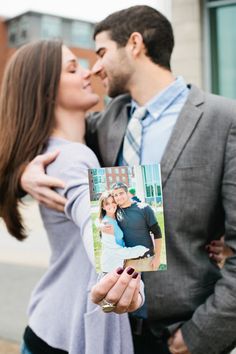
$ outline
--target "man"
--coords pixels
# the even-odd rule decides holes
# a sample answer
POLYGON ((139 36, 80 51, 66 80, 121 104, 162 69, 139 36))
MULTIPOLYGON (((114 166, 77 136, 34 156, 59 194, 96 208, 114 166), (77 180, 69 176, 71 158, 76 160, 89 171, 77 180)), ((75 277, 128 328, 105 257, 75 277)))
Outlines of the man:
MULTIPOLYGON (((142 321, 143 324, 139 331, 139 348, 147 348, 146 353, 166 353, 165 343, 169 332, 168 346, 171 353, 190 354, 213 354, 228 353, 233 346, 236 336, 236 255, 227 259, 222 272, 209 259, 205 250, 206 244, 224 234, 226 244, 236 251, 236 122, 236 104, 232 101, 205 93, 194 86, 187 86, 181 78, 175 79, 170 69, 170 59, 174 43, 171 25, 166 18, 157 11, 147 6, 136 6, 113 14, 98 24, 95 30, 96 50, 99 57, 93 71, 100 76, 111 98, 126 92, 130 94, 119 96, 112 101, 103 114, 91 115, 88 121, 87 143, 95 150, 103 166, 111 166, 124 161, 123 141, 131 111, 138 106, 146 106, 148 114, 142 121, 142 148, 139 152, 141 163, 153 163, 161 160, 168 270, 164 272, 150 272, 144 273, 148 319, 142 321)), ((37 161, 42 161, 39 168, 43 169, 46 159, 38 159, 28 167, 22 181, 24 188, 50 205, 45 189, 35 191, 30 184, 30 169, 37 170, 37 161)), ((105 296, 108 287, 104 286, 104 292, 99 284, 93 296, 95 301, 105 296)), ((40 180, 44 189, 47 184, 44 177, 40 180)), ((52 186, 56 181, 49 180, 52 186)), ((40 183, 36 182, 37 189, 40 183)))
POLYGON ((123 182, 118 182, 113 184, 111 190, 116 203, 119 207, 117 210, 116 216, 118 223, 124 234, 124 239, 126 247, 132 247, 137 245, 141 245, 146 247, 150 250, 144 254, 144 256, 126 261, 125 266, 131 266, 137 271, 150 271, 157 270, 160 264, 161 244, 161 231, 153 211, 149 205, 141 203, 132 203, 128 194, 128 188, 123 182), (150 232, 154 235, 154 248, 153 245, 153 241, 150 232))

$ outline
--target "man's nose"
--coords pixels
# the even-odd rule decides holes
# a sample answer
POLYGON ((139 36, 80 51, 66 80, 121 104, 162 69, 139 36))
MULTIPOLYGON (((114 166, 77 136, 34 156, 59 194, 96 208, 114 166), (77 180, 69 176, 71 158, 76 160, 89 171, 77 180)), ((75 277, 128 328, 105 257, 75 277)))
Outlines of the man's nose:
POLYGON ((102 68, 101 61, 98 59, 93 66, 91 70, 91 72, 93 75, 97 75, 101 72, 102 68))

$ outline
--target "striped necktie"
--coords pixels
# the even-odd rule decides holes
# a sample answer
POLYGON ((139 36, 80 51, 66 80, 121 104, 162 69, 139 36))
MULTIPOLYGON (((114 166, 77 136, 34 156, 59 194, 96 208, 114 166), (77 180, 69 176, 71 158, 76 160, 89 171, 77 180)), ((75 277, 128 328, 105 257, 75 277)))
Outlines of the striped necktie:
POLYGON ((135 165, 140 165, 141 153, 142 131, 142 122, 141 124, 142 119, 146 116, 147 111, 145 107, 141 107, 136 109, 132 115, 127 127, 126 133, 124 138, 123 151, 123 164, 132 166, 135 165))

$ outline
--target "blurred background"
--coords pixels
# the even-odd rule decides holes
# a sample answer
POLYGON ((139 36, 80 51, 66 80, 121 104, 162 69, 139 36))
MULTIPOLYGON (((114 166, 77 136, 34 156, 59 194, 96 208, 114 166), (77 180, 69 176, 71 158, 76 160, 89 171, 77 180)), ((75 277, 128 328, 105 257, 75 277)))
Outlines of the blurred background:
MULTIPOLYGON (((62 38, 65 44, 71 48, 82 65, 86 67, 91 67, 96 59, 94 52, 94 44, 92 37, 94 23, 102 19, 111 12, 137 4, 145 4, 156 8, 162 12, 169 18, 173 25, 176 43, 172 60, 172 70, 177 75, 182 75, 186 81, 197 85, 205 90, 231 98, 236 98, 236 27, 234 23, 236 18, 236 0, 151 0, 143 1, 119 0, 113 1, 105 0, 80 2, 73 0, 42 0, 35 5, 29 0, 22 0, 18 2, 14 0, 2 0, 0 7, 0 84, 6 61, 18 47, 33 40, 44 38, 62 38)), ((19 345, 24 328, 27 322, 26 309, 30 294, 32 289, 45 270, 50 256, 44 229, 39 216, 37 204, 27 196, 22 210, 29 233, 28 239, 21 243, 9 236, 2 221, 0 219, 0 354, 12 354, 19 353, 19 345)), ((101 100, 96 109, 102 109, 108 100, 99 81, 93 80, 94 89, 100 93, 101 100)))

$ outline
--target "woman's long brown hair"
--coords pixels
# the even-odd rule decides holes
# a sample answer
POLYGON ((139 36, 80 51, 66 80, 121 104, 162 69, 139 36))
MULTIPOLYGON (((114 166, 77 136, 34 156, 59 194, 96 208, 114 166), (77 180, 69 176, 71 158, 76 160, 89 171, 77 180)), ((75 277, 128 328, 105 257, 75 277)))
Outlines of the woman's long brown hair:
POLYGON ((5 70, 1 87, 0 102, 0 215, 4 220, 10 234, 19 240, 23 240, 26 236, 26 232, 24 227, 23 222, 19 209, 19 196, 21 192, 19 182, 23 167, 45 148, 46 144, 54 126, 54 116, 55 104, 61 72, 62 52, 62 43, 58 41, 44 41, 40 41, 28 44, 18 49, 10 59, 5 70))
POLYGON ((104 191, 101 195, 99 199, 99 210, 98 215, 100 223, 101 222, 103 218, 106 214, 106 212, 103 208, 104 204, 110 196, 111 197, 114 199, 113 195, 112 195, 111 191, 104 191))

